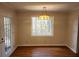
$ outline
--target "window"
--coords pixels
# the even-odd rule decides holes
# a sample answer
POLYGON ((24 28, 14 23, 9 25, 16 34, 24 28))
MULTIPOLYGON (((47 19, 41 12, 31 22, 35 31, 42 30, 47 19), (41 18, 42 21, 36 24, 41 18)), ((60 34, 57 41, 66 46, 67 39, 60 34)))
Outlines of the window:
POLYGON ((41 20, 37 18, 39 17, 32 17, 32 36, 52 36, 53 34, 53 29, 54 23, 54 19, 55 18, 51 17, 50 18, 46 20, 41 20))

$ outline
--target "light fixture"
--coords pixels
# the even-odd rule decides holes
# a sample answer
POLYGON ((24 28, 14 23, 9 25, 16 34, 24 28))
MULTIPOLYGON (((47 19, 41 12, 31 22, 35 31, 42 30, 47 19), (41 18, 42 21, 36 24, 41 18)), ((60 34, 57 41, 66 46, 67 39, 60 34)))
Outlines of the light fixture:
POLYGON ((43 7, 43 10, 42 15, 39 16, 39 20, 48 20, 49 18, 48 13, 47 15, 46 7, 43 7))

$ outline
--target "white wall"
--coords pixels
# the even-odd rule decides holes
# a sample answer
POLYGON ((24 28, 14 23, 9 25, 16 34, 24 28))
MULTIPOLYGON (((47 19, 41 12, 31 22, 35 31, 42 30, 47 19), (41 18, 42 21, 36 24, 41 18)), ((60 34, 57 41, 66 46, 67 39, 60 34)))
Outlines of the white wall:
POLYGON ((67 30, 68 30, 67 35, 67 45, 70 49, 76 53, 77 51, 77 40, 78 28, 78 21, 79 11, 77 10, 75 11, 73 11, 69 13, 68 18, 68 22, 67 27, 68 25, 67 30))

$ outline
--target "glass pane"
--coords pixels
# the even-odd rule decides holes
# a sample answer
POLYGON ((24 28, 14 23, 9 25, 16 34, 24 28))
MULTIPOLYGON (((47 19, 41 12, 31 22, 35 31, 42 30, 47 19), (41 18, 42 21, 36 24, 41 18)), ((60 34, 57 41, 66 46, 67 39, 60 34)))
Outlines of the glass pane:
POLYGON ((4 17, 4 27, 5 39, 5 51, 6 53, 10 50, 11 46, 11 21, 10 17, 4 17))
POLYGON ((53 35, 52 34, 52 21, 50 20, 55 20, 50 18, 47 20, 41 20, 37 18, 39 17, 32 17, 32 35, 35 36, 44 36, 42 35, 47 36, 53 35))

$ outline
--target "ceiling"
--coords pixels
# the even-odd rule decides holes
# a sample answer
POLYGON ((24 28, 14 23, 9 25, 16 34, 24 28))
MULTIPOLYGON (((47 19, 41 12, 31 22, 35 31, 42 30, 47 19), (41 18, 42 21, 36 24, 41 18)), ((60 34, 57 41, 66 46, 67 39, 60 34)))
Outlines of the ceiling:
POLYGON ((79 3, 77 2, 69 3, 71 2, 67 3, 69 2, 57 2, 59 3, 55 2, 1 2, 0 4, 0 8, 4 8, 11 9, 18 11, 25 11, 23 10, 28 11, 26 10, 31 11, 42 11, 44 6, 45 8, 46 6, 46 10, 49 11, 70 11, 75 9, 79 7, 79 3))

